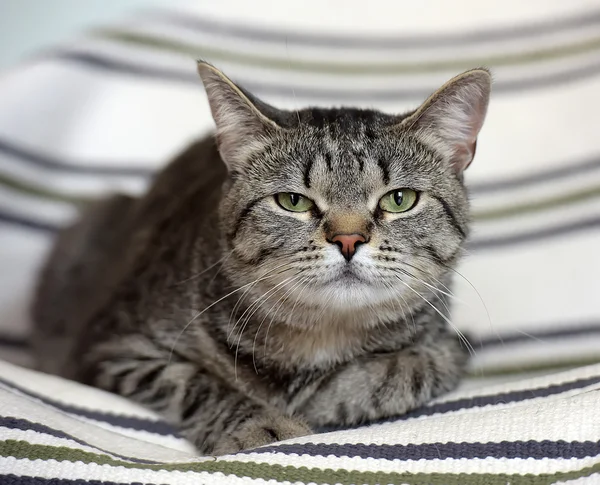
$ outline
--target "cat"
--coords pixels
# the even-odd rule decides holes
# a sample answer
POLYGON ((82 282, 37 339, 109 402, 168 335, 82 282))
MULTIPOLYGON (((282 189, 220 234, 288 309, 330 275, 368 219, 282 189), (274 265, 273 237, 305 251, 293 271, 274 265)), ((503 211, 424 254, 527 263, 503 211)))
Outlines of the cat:
POLYGON ((468 353, 450 327, 449 314, 451 277, 469 230, 469 202, 462 174, 475 156, 477 137, 484 122, 491 89, 491 74, 483 68, 468 71, 447 82, 414 111, 400 116, 354 108, 279 110, 258 99, 209 63, 199 61, 198 69, 216 126, 216 134, 195 142, 158 175, 145 195, 135 198, 119 194, 90 206, 78 221, 59 235, 41 275, 32 310, 35 326, 33 341, 39 369, 120 394, 152 409, 177 426, 202 454, 221 455, 304 435, 325 427, 347 427, 401 415, 456 387, 468 363, 468 353))

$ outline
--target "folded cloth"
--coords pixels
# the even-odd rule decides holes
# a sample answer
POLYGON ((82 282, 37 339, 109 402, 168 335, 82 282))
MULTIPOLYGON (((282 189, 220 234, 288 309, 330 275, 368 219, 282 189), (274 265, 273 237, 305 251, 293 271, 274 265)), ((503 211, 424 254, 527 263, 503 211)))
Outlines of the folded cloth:
POLYGON ((119 397, 71 382, 0 362, 0 483, 54 484, 112 483, 177 484, 295 483, 301 484, 500 484, 600 483, 600 422, 597 418, 600 399, 600 364, 556 374, 493 385, 468 381, 458 390, 408 415, 395 420, 354 429, 317 434, 223 457, 197 457, 191 446, 178 437, 174 429, 151 413, 119 397))

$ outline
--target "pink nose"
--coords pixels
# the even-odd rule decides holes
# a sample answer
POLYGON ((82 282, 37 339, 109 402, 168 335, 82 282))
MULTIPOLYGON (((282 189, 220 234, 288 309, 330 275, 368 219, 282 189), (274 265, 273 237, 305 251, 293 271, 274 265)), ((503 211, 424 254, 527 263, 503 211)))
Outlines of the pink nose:
POLYGON ((366 242, 366 238, 360 234, 338 234, 333 237, 330 242, 335 244, 339 247, 342 254, 347 261, 350 261, 355 253, 358 246, 366 242))

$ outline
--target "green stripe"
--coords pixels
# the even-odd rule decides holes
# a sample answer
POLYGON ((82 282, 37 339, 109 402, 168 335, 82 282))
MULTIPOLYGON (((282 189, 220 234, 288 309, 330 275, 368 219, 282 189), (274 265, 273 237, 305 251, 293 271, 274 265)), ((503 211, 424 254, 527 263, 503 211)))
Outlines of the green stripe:
POLYGON ((312 72, 344 76, 353 75, 376 74, 386 75, 430 73, 441 71, 461 71, 484 65, 492 67, 515 66, 553 60, 558 60, 596 50, 600 48, 600 37, 569 44, 542 48, 519 52, 461 59, 438 60, 426 62, 372 62, 367 61, 353 62, 306 60, 277 57, 228 50, 212 46, 194 44, 149 34, 137 33, 119 29, 100 29, 93 32, 92 36, 117 42, 148 47, 163 51, 180 53, 195 58, 201 57, 213 61, 221 61, 256 67, 293 71, 312 72))
POLYGON ((575 359, 566 359, 549 362, 543 362, 519 365, 507 366, 502 366, 478 369, 473 369, 469 374, 469 378, 484 378, 500 376, 506 376, 537 372, 549 372, 572 369, 600 363, 600 356, 575 359))
POLYGON ((600 186, 596 186, 567 194, 561 195, 523 204, 517 204, 502 208, 477 211, 474 216, 476 220, 486 221, 514 217, 526 213, 534 213, 548 210, 557 207, 578 203, 600 196, 600 186))
POLYGON ((79 197, 66 194, 41 187, 37 185, 33 185, 0 173, 0 185, 7 187, 14 191, 31 196, 42 199, 71 203, 77 205, 83 204, 90 201, 92 198, 79 197))
POLYGON ((393 483, 406 483, 412 485, 503 485, 509 483, 513 485, 549 485, 558 481, 572 480, 589 476, 595 473, 600 473, 600 462, 588 467, 573 471, 539 475, 495 474, 480 474, 462 473, 458 474, 436 473, 404 473, 364 472, 287 466, 258 463, 223 461, 213 458, 209 461, 190 463, 164 464, 157 465, 132 463, 112 458, 108 456, 70 448, 31 444, 25 441, 7 440, 0 443, 0 456, 21 459, 50 461, 51 460, 88 463, 133 469, 220 473, 255 479, 324 484, 339 483, 344 485, 359 484, 371 485, 393 483))

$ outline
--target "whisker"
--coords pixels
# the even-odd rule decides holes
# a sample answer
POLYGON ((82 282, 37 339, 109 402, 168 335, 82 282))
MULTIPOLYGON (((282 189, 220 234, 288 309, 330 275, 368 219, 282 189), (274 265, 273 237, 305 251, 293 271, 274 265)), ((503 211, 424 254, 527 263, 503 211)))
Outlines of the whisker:
MULTIPOLYGON (((295 275, 287 278, 273 287, 258 299, 253 304, 255 308, 246 318, 244 322, 241 327, 238 337, 234 359, 234 377, 237 382, 237 362, 238 358, 239 348, 241 341, 242 336, 245 329, 254 314, 259 310, 262 305, 267 299, 268 295, 272 293, 277 290, 277 288, 285 284, 297 276, 295 275)), ((240 321, 243 317, 243 314, 240 319, 240 321)))
POLYGON ((293 277, 288 277, 268 290, 257 298, 248 306, 234 325, 232 329, 229 333, 227 337, 227 342, 241 321, 243 326, 247 321, 246 315, 252 316, 254 313, 254 308, 258 308, 258 306, 262 300, 268 297, 268 295, 276 291, 279 286, 287 281, 293 277))
MULTIPOLYGON (((199 312, 185 325, 181 331, 177 336, 171 348, 169 356, 168 363, 170 364, 174 350, 179 340, 183 334, 195 320, 211 308, 225 299, 239 291, 251 285, 256 283, 257 281, 265 279, 276 276, 271 274, 272 275, 266 275, 256 280, 233 290, 209 305, 203 310, 199 312)), ((274 271, 278 268, 276 268, 271 271, 274 271)))
MULTIPOLYGON (((303 291, 307 288, 310 281, 311 277, 310 275, 303 277, 301 284, 299 286, 300 290, 292 307, 290 314, 294 315, 294 311, 298 303, 303 291)), ((267 328, 264 340, 263 347, 263 354, 266 355, 267 351, 268 335, 274 319, 271 319, 267 328)))
MULTIPOLYGON (((260 279, 256 279, 253 284, 249 286, 242 294, 238 299, 231 312, 228 323, 227 328, 228 336, 234 330, 232 328, 231 332, 229 330, 231 326, 232 320, 235 316, 239 306, 243 301, 246 296, 259 281, 260 283, 260 279)), ((281 272, 291 269, 291 262, 286 262, 262 273, 262 275, 269 274, 269 272, 274 271, 287 265, 290 266, 281 272)), ((282 274, 280 271, 280 273, 276 274, 282 274)))
POLYGON ((437 313, 441 316, 444 320, 457 334, 463 343, 464 343, 472 357, 476 356, 476 351, 464 334, 453 324, 449 318, 445 315, 434 305, 399 277, 398 278, 399 281, 412 291, 424 301, 437 313))
POLYGON ((222 266, 226 260, 230 257, 232 250, 227 255, 221 258, 201 271, 189 277, 175 283, 174 284, 175 286, 186 283, 199 277, 209 271, 216 266, 220 264, 222 266))
POLYGON ((278 311, 284 303, 288 295, 303 282, 303 278, 298 277, 294 283, 293 286, 288 289, 267 312, 261 321, 257 330, 253 341, 252 352, 253 365, 257 374, 258 372, 256 365, 255 354, 255 350, 256 342, 260 332, 260 330, 266 319, 269 315, 276 305, 279 305, 270 321, 269 325, 273 322, 278 311))
POLYGON ((441 264, 445 268, 451 271, 463 279, 473 290, 476 294, 480 301, 486 313, 487 320, 491 331, 498 337, 499 341, 504 345, 503 339, 501 335, 494 327, 489 310, 483 298, 478 290, 472 282, 453 267, 446 264, 433 261, 430 257, 425 256, 423 255, 415 254, 412 256, 418 257, 427 261, 431 263, 437 264, 441 264))

